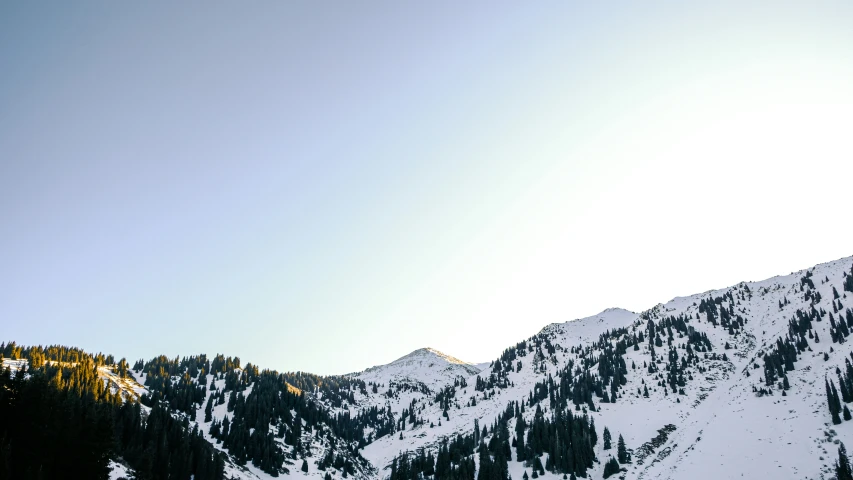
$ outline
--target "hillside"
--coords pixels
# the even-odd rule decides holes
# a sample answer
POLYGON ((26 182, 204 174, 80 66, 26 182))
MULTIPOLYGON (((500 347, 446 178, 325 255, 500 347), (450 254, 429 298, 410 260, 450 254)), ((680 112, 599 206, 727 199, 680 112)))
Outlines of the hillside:
MULTIPOLYGON (((147 409, 162 404, 225 455, 225 474, 239 478, 295 476, 409 479, 415 476, 488 480, 577 477, 600 478, 613 473, 623 479, 834 478, 840 441, 853 446, 853 428, 847 403, 853 402, 853 353, 847 342, 853 323, 853 256, 782 276, 673 299, 639 313, 613 308, 589 317, 545 326, 539 333, 508 348, 484 369, 425 347, 392 362, 348 375, 327 377, 308 374, 264 371, 231 357, 202 355, 177 359, 162 357, 135 364, 126 380, 109 377, 117 370, 109 365, 99 366, 99 378, 114 390, 133 391, 147 409)), ((4 344, 5 364, 17 369, 33 352, 4 344)))
POLYGON ((431 348, 420 348, 388 364, 371 367, 359 373, 350 375, 368 383, 379 383, 393 387, 400 385, 406 385, 414 389, 425 389, 433 391, 453 382, 458 377, 467 377, 479 373, 480 369, 472 364, 460 360, 431 348))

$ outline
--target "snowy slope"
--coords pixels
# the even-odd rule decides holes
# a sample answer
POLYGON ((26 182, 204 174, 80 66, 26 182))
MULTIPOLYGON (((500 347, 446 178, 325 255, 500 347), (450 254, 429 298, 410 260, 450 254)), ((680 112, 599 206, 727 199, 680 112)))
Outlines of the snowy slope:
POLYGON ((448 384, 452 383, 458 377, 467 377, 479 373, 481 369, 476 366, 453 357, 431 348, 420 348, 388 364, 369 368, 362 372, 352 375, 368 383, 377 383, 388 386, 406 384, 415 387, 424 386, 431 391, 435 391, 448 384))
MULTIPOLYGON (((833 425, 827 405, 824 377, 837 381, 836 369, 845 370, 845 359, 852 359, 853 342, 832 343, 830 315, 839 323, 853 304, 853 292, 844 292, 843 284, 853 265, 852 256, 786 275, 677 298, 638 313, 612 308, 590 317, 547 325, 536 335, 506 349, 515 353, 511 362, 495 362, 473 365, 429 348, 419 349, 397 360, 347 376, 371 386, 365 390, 353 389, 350 400, 335 408, 317 392, 304 392, 336 414, 347 410, 352 416, 373 406, 392 413, 398 426, 392 435, 372 435, 360 453, 372 466, 359 469, 356 478, 387 478, 391 461, 401 453, 435 449, 442 439, 473 432, 474 422, 490 426, 511 401, 528 402, 538 383, 558 377, 568 364, 597 376, 599 355, 619 344, 629 346, 621 356, 628 370, 615 402, 595 398, 595 409, 582 409, 594 420, 599 436, 606 425, 615 437, 622 435, 633 457, 616 479, 727 479, 732 478, 831 479, 840 440, 853 448, 853 420, 833 425), (791 388, 784 391, 779 379, 768 386, 764 379, 765 356, 774 351, 778 339, 789 337, 789 323, 799 311, 814 315, 806 347, 798 353, 792 369, 785 372, 791 388), (650 323, 659 327, 672 319, 682 319, 689 333, 676 330, 660 334, 661 344, 653 347, 650 336, 636 342, 639 334, 647 332, 650 323), (681 360, 694 359, 682 364, 683 384, 671 390, 666 374, 672 352, 681 360), (706 337, 711 348, 687 355, 689 334, 706 337), (730 331, 718 319, 712 320, 703 304, 737 319, 730 331), (478 390, 474 387, 493 376, 502 367, 507 383, 478 390), (439 404, 438 395, 450 395, 446 410, 439 404)), ((303 443, 311 444, 308 474, 299 471, 301 458, 287 465, 287 476, 323 477, 315 465, 332 447, 339 452, 346 445, 324 427, 318 432, 303 431, 303 443)), ((270 477, 252 465, 240 467, 228 464, 228 474, 236 478, 263 479, 270 477)), ((603 450, 600 440, 595 450, 598 462, 590 472, 591 478, 602 479, 603 463, 616 452, 603 450)), ((531 468, 510 458, 509 472, 517 480, 531 468)), ((192 420, 209 439, 202 403, 192 420)), ((212 416, 219 422, 227 415, 226 405, 215 405, 212 416)), ((140 395, 145 389, 133 381, 122 389, 140 395)), ((547 396, 538 404, 549 417, 553 409, 547 396)), ((225 381, 208 374, 207 382, 222 390, 225 381)), ((545 479, 562 479, 562 474, 545 472, 545 479)), ((524 419, 531 420, 534 408, 527 408, 524 419)), ((104 381, 114 381, 110 371, 104 371, 104 381)), ((21 361, 3 360, 14 369, 21 361)), ((341 472, 330 470, 333 479, 341 472)), ((514 418, 508 428, 514 431, 514 418)))
MULTIPOLYGON (((834 379, 836 366, 844 370, 844 360, 851 354, 850 342, 842 345, 830 343, 830 321, 815 322, 814 328, 822 340, 798 357, 795 370, 788 373, 791 387, 784 397, 777 388, 772 396, 759 396, 753 389, 765 387, 762 377, 762 357, 780 337, 788 334, 788 323, 797 309, 810 309, 813 301, 805 299, 800 283, 807 269, 787 275, 675 299, 641 313, 656 322, 665 317, 684 315, 691 318, 690 327, 707 335, 713 346, 712 354, 687 370, 693 378, 684 389, 684 395, 666 394, 658 384, 660 373, 650 374, 641 367, 652 360, 647 346, 626 353, 625 359, 629 367, 628 382, 616 403, 600 403, 598 412, 589 412, 599 429, 608 426, 614 436, 621 433, 634 453, 634 462, 625 466, 624 478, 670 479, 777 478, 831 478, 830 469, 837 456, 837 439, 853 446, 853 422, 831 425, 824 386, 824 374, 834 379), (730 294, 737 300, 731 307, 747 321, 742 330, 732 335, 726 329, 710 324, 699 312, 699 303, 704 299, 730 294), (667 424, 676 428, 655 444, 651 442, 667 424), (649 387, 649 398, 644 398, 637 390, 649 387), (779 301, 790 302, 780 310, 779 301)), ((578 355, 567 351, 572 346, 593 344, 604 331, 629 326, 632 331, 643 330, 646 320, 626 310, 609 309, 596 316, 545 327, 541 333, 557 346, 555 355, 542 354, 540 367, 524 358, 521 371, 509 373, 510 387, 498 390, 487 400, 470 388, 458 390, 456 398, 461 406, 440 426, 423 426, 404 433, 402 440, 396 436, 382 438, 365 448, 364 455, 381 470, 400 452, 435 447, 440 437, 471 431, 475 418, 482 424, 493 421, 510 400, 524 400, 536 383, 556 373, 571 359, 578 360, 578 355), (476 406, 466 406, 471 396, 479 397, 476 406)), ((853 258, 847 258, 810 268, 821 301, 815 307, 832 313, 833 286, 842 296, 839 300, 845 309, 853 306, 853 302, 843 290, 844 272, 850 271, 853 258)), ((435 419, 441 415, 437 405, 423 404, 425 418, 435 419)), ((523 464, 510 462, 512 478, 520 478, 524 470, 523 464)), ((600 450, 598 456, 602 464, 611 453, 600 450)), ((601 467, 597 467, 592 478, 601 478, 601 467)), ((666 353, 665 347, 658 350, 658 357, 666 353)))
MULTIPOLYGON (((113 366, 98 366, 98 376, 104 383, 104 385, 110 388, 112 393, 116 393, 121 392, 124 399, 134 400, 138 400, 139 396, 146 391, 145 387, 133 377, 121 378, 113 366)), ((0 368, 4 369, 8 369, 13 373, 28 365, 27 359, 8 359, 4 358, 0 364, 0 368)), ((77 363, 46 361, 47 364, 60 365, 64 367, 75 367, 77 363)))
POLYGON ((565 346, 586 344, 597 340, 600 334, 606 331, 630 326, 638 317, 636 313, 620 308, 608 308, 600 313, 589 317, 549 325, 544 328, 541 333, 560 336, 560 343, 565 346))

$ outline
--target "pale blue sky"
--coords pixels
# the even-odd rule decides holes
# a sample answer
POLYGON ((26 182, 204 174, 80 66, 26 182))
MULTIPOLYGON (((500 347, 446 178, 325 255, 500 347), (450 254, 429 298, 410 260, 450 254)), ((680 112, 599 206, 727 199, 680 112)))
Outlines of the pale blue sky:
POLYGON ((853 5, 849 2, 693 2, 580 4, 569 2, 219 2, 2 2, 0 17, 0 338, 29 344, 61 343, 133 357, 223 352, 279 370, 345 373, 391 360, 428 345, 469 361, 486 361, 548 323, 586 316, 613 305, 638 310, 681 295, 770 276, 851 254, 849 181, 853 176, 853 5))

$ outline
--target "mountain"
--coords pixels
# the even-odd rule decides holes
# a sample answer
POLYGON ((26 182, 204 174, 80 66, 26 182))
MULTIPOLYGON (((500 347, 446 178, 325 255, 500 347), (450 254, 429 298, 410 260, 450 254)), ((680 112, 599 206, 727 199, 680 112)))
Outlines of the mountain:
MULTIPOLYGON (((509 347, 491 363, 474 365, 425 347, 387 364, 344 376, 272 372, 224 356, 160 357, 133 365, 125 381, 111 357, 91 356, 99 371, 118 375, 118 382, 98 373, 114 393, 122 385, 141 384, 132 388, 147 412, 164 409, 223 454, 224 474, 239 478, 268 478, 279 476, 342 478, 507 480, 535 478, 706 479, 739 478, 834 478, 840 460, 843 479, 847 463, 841 445, 853 445, 853 424, 848 404, 853 402, 853 350, 849 336, 853 326, 853 256, 781 276, 676 298, 637 313, 615 308, 584 318, 545 326, 540 332, 509 347)), ((10 344, 0 346, 10 372, 29 362, 50 373, 59 351, 10 344)), ((113 453, 111 459, 132 469, 140 464, 113 453)), ((30 368, 29 378, 39 378, 41 370, 30 368)), ((128 390, 125 401, 134 402, 128 390)))
POLYGON ((432 392, 454 381, 457 377, 469 377, 480 372, 481 368, 453 357, 431 348, 420 348, 388 364, 372 367, 352 376, 366 382, 380 383, 391 388, 401 385, 407 385, 416 389, 424 387, 432 392))
POLYGON ((552 334, 560 337, 562 345, 572 344, 577 345, 596 341, 602 333, 608 330, 623 328, 628 326, 637 319, 638 314, 621 308, 608 308, 600 313, 592 316, 560 323, 549 324, 539 333, 547 335, 552 334))

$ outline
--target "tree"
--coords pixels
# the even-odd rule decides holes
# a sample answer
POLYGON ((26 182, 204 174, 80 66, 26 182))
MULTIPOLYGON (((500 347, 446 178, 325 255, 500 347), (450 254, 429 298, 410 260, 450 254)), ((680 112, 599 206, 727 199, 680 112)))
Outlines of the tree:
POLYGON ((204 422, 207 423, 207 422, 211 422, 212 418, 212 411, 213 405, 214 395, 210 395, 210 396, 206 405, 205 410, 204 422))
POLYGON ((847 454, 845 446, 842 441, 839 446, 839 458, 836 464, 836 472, 837 480, 853 480, 853 469, 851 469, 851 465, 847 454))
POLYGON ((837 425, 841 423, 841 419, 839 415, 841 411, 841 403, 836 389, 833 382, 825 379, 827 397, 828 406, 832 419, 833 423, 837 425))
POLYGON ((623 438, 620 433, 618 441, 617 452, 618 461, 622 464, 630 463, 630 455, 629 455, 623 438))
POLYGON ((610 459, 606 462, 604 467, 603 478, 607 478, 615 474, 619 473, 620 469, 620 466, 616 459, 610 456, 610 459))
POLYGON ((309 470, 307 460, 303 460, 303 462, 301 468, 302 471, 307 473, 309 470))
POLYGON ((544 474, 545 469, 544 468, 539 457, 536 457, 534 461, 534 472, 538 471, 540 475, 544 474))
POLYGON ((606 427, 604 428, 603 437, 603 450, 607 450, 611 449, 611 434, 608 428, 606 427))

